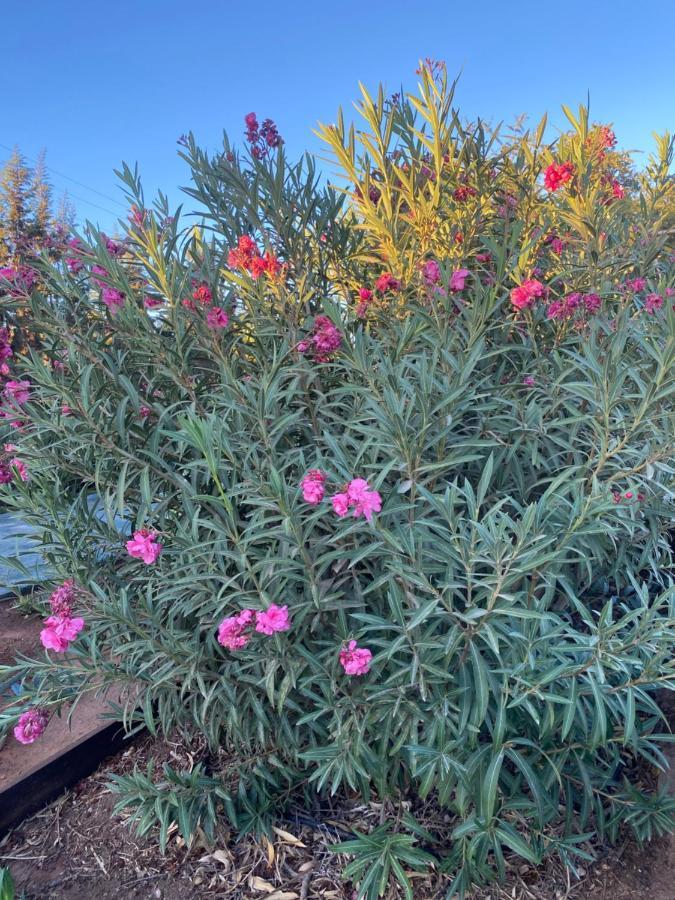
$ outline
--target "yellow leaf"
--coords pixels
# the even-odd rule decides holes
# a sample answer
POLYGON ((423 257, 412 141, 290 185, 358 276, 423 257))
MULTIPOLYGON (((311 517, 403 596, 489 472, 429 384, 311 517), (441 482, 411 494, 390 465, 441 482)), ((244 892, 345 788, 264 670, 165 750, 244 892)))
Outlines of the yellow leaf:
POLYGON ((263 840, 266 848, 268 864, 270 867, 273 865, 275 857, 275 852, 274 847, 270 840, 265 836, 263 836, 263 840))
POLYGON ((275 826, 271 826, 274 832, 281 840, 294 845, 303 848, 307 846, 298 838, 292 834, 279 828, 275 826))

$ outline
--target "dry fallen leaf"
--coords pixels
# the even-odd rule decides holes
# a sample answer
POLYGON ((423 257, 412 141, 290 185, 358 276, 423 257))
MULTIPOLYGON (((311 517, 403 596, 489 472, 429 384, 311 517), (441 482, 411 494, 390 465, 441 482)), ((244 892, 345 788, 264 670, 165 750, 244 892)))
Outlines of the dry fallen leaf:
POLYGON ((263 836, 263 840, 265 845, 267 855, 267 859, 270 869, 273 865, 275 857, 275 852, 274 847, 270 840, 265 836, 263 836))
POLYGON ((252 876, 249 881, 249 885, 253 890, 265 892, 265 893, 269 894, 275 891, 274 886, 265 880, 257 876, 252 876))
POLYGON ((273 825, 272 829, 277 836, 282 840, 293 845, 303 848, 307 847, 301 840, 292 834, 273 825))
POLYGON ((290 891, 277 891, 272 894, 268 895, 267 900, 298 900, 300 894, 290 891))

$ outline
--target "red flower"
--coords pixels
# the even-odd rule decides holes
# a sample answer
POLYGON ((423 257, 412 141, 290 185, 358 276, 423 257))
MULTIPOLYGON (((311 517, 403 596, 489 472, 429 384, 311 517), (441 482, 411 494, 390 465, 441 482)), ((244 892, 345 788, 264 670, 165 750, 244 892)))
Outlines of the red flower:
POLYGON ((552 163, 546 170, 544 176, 544 182, 545 186, 548 190, 553 192, 558 190, 562 186, 573 178, 575 169, 571 162, 568 161, 561 164, 552 163))
POLYGON ((208 305, 212 300, 212 294, 210 289, 206 283, 202 281, 194 290, 192 296, 194 300, 204 305, 208 305))
POLYGON ((466 202, 469 198, 477 195, 477 191, 473 187, 466 185, 461 185, 454 191, 453 196, 456 201, 462 203, 466 202))
POLYGON ((268 250, 263 256, 254 240, 249 235, 243 235, 239 239, 237 248, 229 251, 228 258, 228 266, 245 270, 256 280, 264 274, 272 277, 278 276, 282 269, 282 265, 274 254, 268 250))
POLYGON ((378 277, 375 283, 375 290, 380 293, 384 293, 390 290, 395 291, 399 290, 401 286, 401 282, 390 273, 385 273, 378 277))
POLYGON ((514 307, 519 310, 530 308, 534 305, 535 300, 545 296, 546 290, 543 284, 535 279, 531 279, 524 282, 511 291, 511 301, 514 307))

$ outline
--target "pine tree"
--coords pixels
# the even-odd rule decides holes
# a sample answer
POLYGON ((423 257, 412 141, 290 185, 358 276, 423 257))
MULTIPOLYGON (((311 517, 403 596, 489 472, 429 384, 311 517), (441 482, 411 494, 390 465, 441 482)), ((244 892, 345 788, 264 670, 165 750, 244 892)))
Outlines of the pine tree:
POLYGON ((60 198, 54 214, 54 222, 57 230, 64 233, 69 233, 74 230, 76 222, 76 210, 69 198, 68 192, 64 191, 60 198))
POLYGON ((51 186, 47 179, 45 160, 45 153, 43 149, 39 155, 32 175, 31 192, 31 204, 33 208, 33 235, 38 244, 42 244, 47 236, 53 224, 51 205, 51 186))
POLYGON ((31 173, 19 148, 15 147, 10 157, 0 173, 0 217, 1 229, 0 264, 18 265, 21 255, 27 250, 30 243, 31 231, 30 205, 31 201, 31 173))

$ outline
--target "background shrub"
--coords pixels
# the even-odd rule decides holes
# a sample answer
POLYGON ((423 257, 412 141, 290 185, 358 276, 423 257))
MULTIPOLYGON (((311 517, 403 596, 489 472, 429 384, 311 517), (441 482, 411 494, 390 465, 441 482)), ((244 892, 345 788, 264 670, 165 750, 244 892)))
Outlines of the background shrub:
MULTIPOLYGON (((239 155, 228 142, 213 158, 184 139, 200 225, 186 227, 161 198, 148 209, 136 172, 123 171, 132 211, 122 246, 89 229, 69 266, 43 266, 48 292, 32 294, 32 312, 46 344, 11 375, 30 382, 30 400, 18 402, 15 388, 5 388, 7 422, 26 422, 12 431, 31 480, 8 463, 7 501, 40 530, 55 580, 74 579, 70 613, 85 620, 68 651, 17 664, 26 689, 7 722, 31 705, 53 710, 74 696, 115 682, 131 689, 118 714, 128 725, 205 734, 211 749, 226 748, 230 764, 168 775, 158 787, 149 772, 118 779, 117 788, 142 817, 154 809, 165 832, 170 815, 189 833, 223 809, 238 829, 263 828, 299 790, 431 799, 451 816, 424 838, 443 847, 453 892, 503 869, 504 850, 535 861, 554 851, 569 861, 591 832, 614 838, 625 822, 643 839, 672 827, 673 801, 632 781, 638 764, 662 766, 667 727, 654 689, 673 686, 672 650, 675 595, 668 532, 673 520, 673 410, 675 335, 673 306, 671 137, 665 136, 643 173, 616 151, 612 131, 566 109, 573 129, 551 145, 538 129, 504 136, 458 118, 443 68, 429 62, 420 69, 420 96, 363 98, 364 133, 339 123, 321 130, 345 179, 337 188, 323 185, 310 156, 291 165, 273 127, 247 116, 248 154, 239 155), (355 479, 367 479, 373 519, 330 499, 355 479), (217 641, 222 621, 253 611, 225 629, 245 645, 229 650, 217 641)), ((395 860, 387 872, 430 862, 409 838, 391 842, 395 860)))

